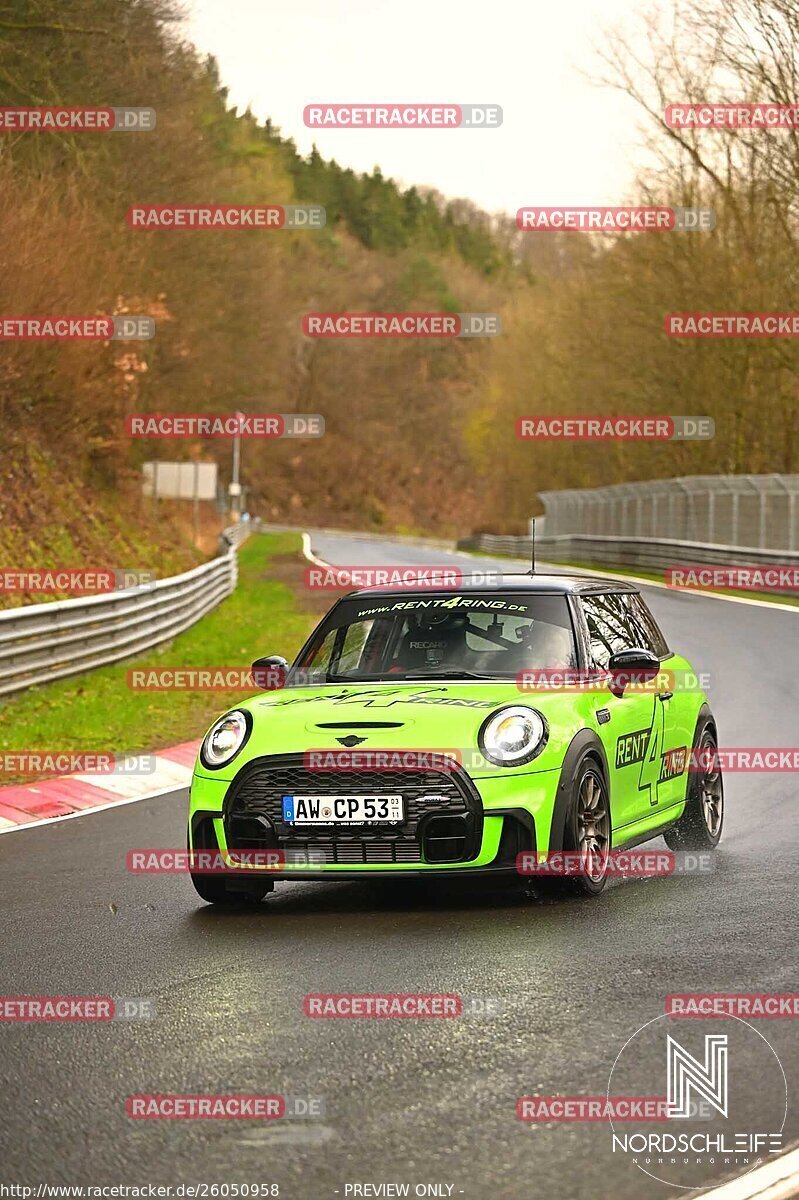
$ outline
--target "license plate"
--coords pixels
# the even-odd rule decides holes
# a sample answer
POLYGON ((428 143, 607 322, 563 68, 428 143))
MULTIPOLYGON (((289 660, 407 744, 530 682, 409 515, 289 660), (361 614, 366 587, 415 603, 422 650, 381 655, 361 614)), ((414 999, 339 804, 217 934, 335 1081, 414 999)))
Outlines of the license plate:
POLYGON ((284 822, 291 824, 339 824, 398 823, 404 821, 402 795, 325 795, 284 795, 282 801, 284 822))

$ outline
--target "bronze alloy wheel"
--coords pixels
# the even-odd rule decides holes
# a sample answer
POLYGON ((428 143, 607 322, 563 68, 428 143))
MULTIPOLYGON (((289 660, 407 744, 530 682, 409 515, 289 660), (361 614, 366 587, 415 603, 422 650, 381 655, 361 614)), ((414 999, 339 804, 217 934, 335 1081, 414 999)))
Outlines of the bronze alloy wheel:
POLYGON ((591 882, 600 883, 605 876, 610 844, 610 817, 605 786, 599 771, 589 767, 582 778, 577 799, 577 847, 584 873, 591 882))

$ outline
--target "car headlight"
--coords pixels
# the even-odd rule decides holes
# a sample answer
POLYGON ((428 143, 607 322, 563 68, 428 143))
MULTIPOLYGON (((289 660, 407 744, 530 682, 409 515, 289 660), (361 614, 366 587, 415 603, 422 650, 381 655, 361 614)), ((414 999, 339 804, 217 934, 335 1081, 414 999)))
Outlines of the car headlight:
POLYGON ((514 766, 528 762, 537 756, 545 746, 548 736, 548 728, 544 717, 534 709, 523 706, 513 706, 498 710, 485 721, 478 736, 478 742, 482 753, 489 761, 501 766, 514 766))
POLYGON ((241 749, 248 738, 251 726, 251 718, 241 710, 234 710, 221 717, 209 731, 203 741, 200 754, 201 760, 206 767, 214 769, 229 763, 241 749))

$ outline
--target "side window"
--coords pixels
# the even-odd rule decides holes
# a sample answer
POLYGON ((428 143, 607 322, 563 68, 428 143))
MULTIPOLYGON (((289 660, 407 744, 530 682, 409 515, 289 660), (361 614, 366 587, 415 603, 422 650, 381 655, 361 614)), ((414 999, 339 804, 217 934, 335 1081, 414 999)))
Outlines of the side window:
POLYGON ((628 612, 628 625, 633 644, 652 651, 659 656, 668 655, 668 646, 661 631, 648 607, 642 597, 635 593, 630 593, 623 596, 628 612))
POLYGON ((582 605, 588 628, 592 654, 595 664, 602 669, 607 668, 611 655, 634 644, 630 639, 627 609, 623 602, 624 596, 617 594, 582 596, 582 605))

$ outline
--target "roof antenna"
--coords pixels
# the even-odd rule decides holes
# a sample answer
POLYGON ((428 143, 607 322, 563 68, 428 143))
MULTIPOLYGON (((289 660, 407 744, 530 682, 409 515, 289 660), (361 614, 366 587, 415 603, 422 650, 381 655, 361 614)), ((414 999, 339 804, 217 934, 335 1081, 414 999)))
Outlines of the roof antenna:
POLYGON ((535 549, 535 518, 531 518, 531 537, 532 541, 531 550, 531 565, 529 573, 531 576, 535 576, 536 572, 535 549))

